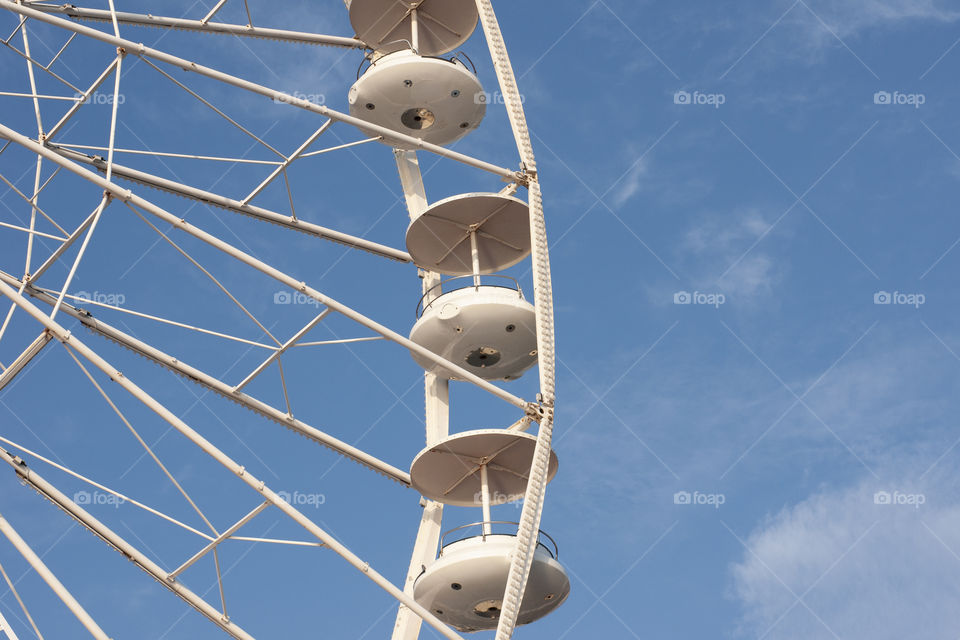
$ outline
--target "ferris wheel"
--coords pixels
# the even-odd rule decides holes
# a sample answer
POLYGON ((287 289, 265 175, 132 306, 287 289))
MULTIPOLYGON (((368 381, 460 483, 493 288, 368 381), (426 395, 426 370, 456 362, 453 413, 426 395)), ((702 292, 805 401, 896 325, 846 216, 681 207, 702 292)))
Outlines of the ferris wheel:
MULTIPOLYGON (((0 391, 68 383, 107 407, 198 520, 194 526, 62 461, 54 444, 46 454, 13 438, 0 420, 0 461, 13 472, 0 481, 0 547, 14 550, 94 639, 112 638, 110 619, 95 619, 84 605, 88 592, 66 587, 57 576, 69 568, 44 560, 8 500, 18 479, 117 552, 167 590, 231 638, 250 639, 243 612, 228 611, 220 552, 234 542, 295 546, 301 554, 336 554, 395 600, 394 640, 419 638, 424 623, 451 640, 469 632, 495 630, 498 640, 556 610, 571 592, 554 540, 540 530, 546 489, 559 467, 551 445, 555 405, 554 313, 543 198, 521 96, 491 0, 347 0, 314 10, 345 13, 355 35, 331 35, 291 29, 281 2, 263 21, 247 0, 223 0, 171 17, 125 10, 121 0, 97 8, 26 0, 2 0, 4 78, 0 93, 0 178, 5 206, 0 217, 0 391), (163 385, 187 385, 249 411, 277 436, 293 431, 387 484, 396 483, 420 496, 419 526, 405 576, 381 573, 290 494, 251 472, 255 461, 235 455, 170 406, 165 395, 128 372, 131 352, 164 369, 163 385), (424 386, 426 440, 412 459, 386 461, 343 433, 327 433, 293 409, 311 401, 295 397, 308 384, 289 362, 312 349, 367 344, 416 365, 424 386), (297 207, 297 181, 308 162, 334 162, 359 148, 396 167, 407 217, 405 236, 377 242, 297 207), (345 248, 351 259, 405 266, 404 277, 418 286, 416 312, 407 325, 396 324, 391 293, 372 303, 345 284, 335 298, 324 286, 288 269, 287 247, 244 240, 228 225, 190 213, 198 205, 263 229, 263 233, 345 248), (308 85, 282 86, 250 80, 241 64, 204 64, 219 47, 243 47, 256 40, 292 50, 317 45, 341 52, 339 66, 360 69, 341 90, 348 108, 338 111, 312 95, 308 85), (162 421, 192 453, 218 465, 259 502, 252 510, 215 518, 154 442, 142 436, 137 421, 144 413, 162 421), (113 279, 124 243, 98 243, 103 234, 124 238, 133 222, 179 261, 157 265, 143 285, 157 302, 169 283, 171 303, 136 308, 94 288, 98 278, 113 279), (130 532, 119 531, 97 510, 102 506, 54 484, 51 473, 84 484, 194 538, 193 551, 167 567, 130 532), (245 123, 249 96, 310 123, 311 133, 285 151, 245 123), (506 404, 513 419, 483 428, 451 426, 451 388, 473 388, 483 403, 506 404), (276 291, 275 315, 308 309, 308 318, 280 331, 250 303, 243 278, 271 281, 276 291), (207 293, 188 293, 200 280, 257 334, 247 338, 206 322, 218 315, 198 313, 207 293), (188 109, 197 109, 270 158, 250 159, 229 139, 203 124, 190 134, 176 133, 175 121, 188 109), (307 540, 240 535, 265 512, 282 514, 307 540), (189 167, 201 162, 228 163, 245 171, 225 188, 202 187, 189 167), (511 169, 458 150, 469 140, 485 140, 505 146, 517 162, 511 169), (124 125, 122 114, 139 91, 150 93, 151 132, 124 125), (213 559, 220 602, 191 587, 184 574, 213 559), (58 349, 74 367, 63 383, 38 376, 36 363, 58 349), (217 376, 204 361, 233 360, 231 349, 243 347, 255 366, 217 376), (428 199, 427 161, 454 165, 436 200, 428 199), (481 83, 483 65, 460 50, 476 34, 490 54, 488 86, 481 83), (177 39, 202 39, 194 57, 164 47, 164 36, 175 31, 177 39), (503 133, 485 138, 485 126, 497 108, 505 112, 503 133), (339 333, 318 341, 313 331, 336 322, 339 333), (268 374, 279 380, 278 394, 261 395, 268 374), (517 517, 497 520, 493 511, 513 503, 517 517), (536 393, 524 398, 513 391, 521 380, 536 393), (470 523, 444 527, 445 514, 470 523), (197 139, 218 152, 197 153, 197 139), (156 45, 141 43, 151 26, 156 45), (532 281, 532 292, 523 290, 521 273, 532 281), (345 337, 344 326, 365 334, 345 337), (136 63, 151 76, 129 71, 136 63), (216 255, 215 268, 200 255, 216 255)), ((44 619, 19 592, 8 571, 0 571, 17 609, 0 608, 2 638, 43 637, 44 619)), ((368 176, 326 188, 332 197, 356 202, 368 176)), ((381 544, 407 556, 411 543, 388 534, 381 544)), ((324 371, 324 357, 312 355, 314 371, 324 371)))

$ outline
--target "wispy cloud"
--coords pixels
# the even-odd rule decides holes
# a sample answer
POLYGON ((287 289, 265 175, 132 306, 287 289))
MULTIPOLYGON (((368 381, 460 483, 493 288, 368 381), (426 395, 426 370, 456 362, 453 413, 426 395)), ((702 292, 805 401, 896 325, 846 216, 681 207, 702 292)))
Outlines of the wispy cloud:
POLYGON ((879 485, 873 478, 848 488, 819 493, 769 519, 747 538, 742 560, 732 566, 733 594, 743 608, 742 629, 745 635, 780 640, 835 636, 849 639, 952 638, 957 636, 956 603, 960 595, 960 585, 955 578, 960 558, 960 504, 956 497, 956 481, 943 476, 938 482, 918 482, 902 475, 900 481, 879 485), (904 504, 887 504, 884 492, 904 504))
POLYGON ((746 251, 770 231, 771 222, 767 221, 759 210, 752 208, 721 217, 710 217, 688 230, 680 248, 702 262, 700 268, 705 274, 699 284, 705 286, 718 283, 727 292, 743 300, 770 293, 780 276, 778 266, 772 257, 756 248, 744 257, 746 251))

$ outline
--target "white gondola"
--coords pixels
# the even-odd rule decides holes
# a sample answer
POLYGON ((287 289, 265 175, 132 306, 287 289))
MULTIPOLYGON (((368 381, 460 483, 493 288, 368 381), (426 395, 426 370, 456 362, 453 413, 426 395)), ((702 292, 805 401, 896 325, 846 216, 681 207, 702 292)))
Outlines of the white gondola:
MULTIPOLYGON (((484 280, 495 284, 479 284, 480 277, 467 276, 449 279, 438 285, 439 289, 461 286, 427 301, 436 291, 428 291, 418 307, 418 319, 409 336, 412 341, 487 380, 514 380, 537 363, 536 314, 534 306, 525 300, 518 284, 514 279, 502 276, 484 276, 484 280)), ((451 376, 446 369, 416 353, 411 352, 415 360, 427 371, 445 377, 451 376)))
POLYGON ((475 0, 421 0, 416 2, 393 0, 344 0, 350 15, 350 20, 358 38, 376 51, 387 52, 397 49, 398 45, 416 49, 423 55, 439 55, 451 51, 465 42, 475 30, 478 20, 478 15, 475 0))
POLYGON ((475 249, 477 256, 477 273, 486 274, 502 271, 524 260, 531 252, 528 204, 515 197, 494 193, 470 193, 453 196, 435 203, 410 223, 406 236, 406 246, 415 263, 421 268, 451 276, 474 274, 472 255, 475 249))
MULTIPOLYGON (((480 506, 483 511, 483 522, 455 529, 444 535, 438 559, 425 568, 414 584, 414 599, 447 623, 464 632, 492 629, 497 626, 513 553, 516 547, 516 524, 491 520, 491 505, 512 502, 523 497, 537 441, 535 436, 522 432, 499 429, 487 429, 455 434, 424 450, 415 458, 410 471, 413 486, 429 499, 453 506, 480 506), (462 536, 448 544, 444 542, 454 532, 462 536), (508 533, 494 532, 505 525, 509 527, 508 533), (461 535, 475 528, 475 534, 461 535)), ((545 616, 561 604, 570 594, 570 581, 559 560, 556 545, 549 537, 541 533, 518 620, 518 624, 527 624, 545 616)), ((558 468, 557 456, 552 452, 546 478, 552 479, 558 468)))
MULTIPOLYGON (((475 534, 442 546, 439 558, 418 577, 414 585, 414 598, 444 621, 463 632, 471 632, 497 628, 512 555, 516 545, 516 536, 512 534, 484 533, 478 529, 475 534)), ((550 538, 541 532, 517 622, 522 625, 533 622, 545 616, 561 605, 570 594, 570 582, 566 572, 557 559, 557 547, 550 538)), ((444 535, 444 541, 451 533, 468 531, 472 528, 510 526, 514 532, 517 528, 515 523, 497 522, 483 522, 453 530, 444 535)))
MULTIPOLYGON (((351 88, 349 94, 350 114, 367 122, 385 127, 440 146, 453 143, 478 127, 486 114, 486 101, 482 86, 475 74, 459 59, 446 59, 421 56, 410 48, 384 55, 376 59, 351 88)), ((383 141, 391 146, 405 148, 395 141, 383 141)), ((365 130, 372 137, 378 135, 365 130)))

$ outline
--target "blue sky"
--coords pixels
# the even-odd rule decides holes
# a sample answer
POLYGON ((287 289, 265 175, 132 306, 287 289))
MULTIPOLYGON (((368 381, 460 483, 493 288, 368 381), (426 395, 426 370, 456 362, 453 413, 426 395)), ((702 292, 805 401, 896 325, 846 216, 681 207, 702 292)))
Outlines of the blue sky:
MULTIPOLYGON (((558 329, 559 397, 555 444, 562 468, 549 489, 543 529, 556 539, 574 591, 559 611, 516 634, 521 638, 957 638, 960 557, 957 408, 960 338, 956 321, 960 223, 951 206, 960 185, 960 127, 957 122, 960 11, 936 0, 657 3, 604 0, 592 3, 495 3, 530 119, 546 202, 558 329)), ((305 512, 394 580, 402 581, 419 517, 418 496, 78 328, 77 335, 275 489, 324 497, 305 512)), ((61 347, 53 346, 0 395, 0 434, 198 527, 199 521, 61 347)), ((234 620, 257 637, 388 638, 394 620, 391 599, 331 553, 234 542, 222 548, 228 607, 234 620)), ((421 371, 400 347, 378 342, 300 350, 284 362, 296 415, 405 469, 423 445, 421 371)), ((192 638, 213 636, 210 624, 7 474, 0 484, 0 508, 112 637, 192 638)), ((257 340, 264 336, 204 277, 122 204, 113 203, 97 231, 71 290, 123 295, 125 307, 257 340)), ((420 288, 414 269, 137 186, 133 190, 403 333, 412 325, 420 288)), ((373 144, 294 164, 290 177, 298 216, 399 248, 408 222, 390 152, 373 144)), ((358 53, 121 26, 121 34, 278 89, 312 95, 341 111, 361 58, 358 53)), ((125 59, 118 146, 268 160, 273 157, 144 63, 125 59)), ((258 504, 253 494, 102 376, 97 379, 218 526, 225 527, 258 504)), ((96 315, 234 384, 261 361, 263 351, 106 310, 96 315)), ((317 116, 163 67, 280 151, 291 151, 321 124, 317 116)), ((180 234, 173 239, 221 279, 277 335, 290 336, 312 317, 313 306, 273 304, 278 284, 180 234)), ((244 197, 268 171, 262 166, 122 155, 120 162, 233 197, 244 197)), ((93 512, 170 569, 199 549, 198 538, 126 505, 100 505, 93 512)), ((4 541, 0 557, 48 637, 81 637, 83 631, 4 541)), ((257 24, 350 35, 341 3, 252 2, 257 24)), ((510 406, 459 383, 453 389, 452 430, 507 425, 517 418, 510 406)), ((98 203, 98 189, 61 174, 41 197, 41 205, 66 228, 74 228, 98 203)), ((483 125, 454 148, 510 168, 518 162, 503 109, 491 108, 483 125)), ((423 155, 429 199, 501 188, 496 178, 423 155)), ((115 55, 109 46, 77 41, 52 69, 84 88, 115 55)), ((111 108, 91 103, 58 142, 105 146, 111 108)), ((0 155, 0 172, 25 192, 33 188, 33 159, 12 147, 0 155)), ((17 312, 0 347, 0 362, 7 363, 39 333, 36 324, 17 312)), ((0 96, 1 122, 29 136, 37 133, 29 101, 0 96)), ((268 511, 243 530, 248 535, 308 539, 295 525, 268 511)), ((22 275, 24 234, 0 228, 0 270, 22 275)), ((12 92, 28 90, 23 60, 4 47, 0 85, 12 92)), ((67 39, 58 29, 32 24, 31 48, 47 61, 67 39)), ((205 560, 183 575, 187 585, 217 602, 213 566, 205 560)), ((479 31, 465 46, 489 92, 497 83, 479 31)), ((340 318, 311 333, 317 340, 370 335, 340 318)), ((282 407, 279 379, 273 372, 252 384, 250 394, 282 407)), ((12 595, 0 584, 0 609, 23 637, 31 637, 12 595)), ((27 220, 27 205, 4 187, 0 221, 27 220)), ((164 2, 168 15, 201 17, 212 2, 164 2)), ((33 466, 70 495, 84 486, 37 461, 33 466)), ((277 184, 254 202, 287 213, 287 191, 277 184)), ((336 124, 318 145, 329 146, 361 138, 350 126, 336 124)), ((533 371, 508 388, 524 398, 537 393, 533 371)), ((476 520, 480 514, 450 508, 449 527, 476 520)), ((157 13, 152 3, 118 0, 117 9, 157 13)), ((242 5, 230 2, 222 19, 241 22, 242 5)), ((62 284, 67 266, 51 269, 47 286, 62 284)), ((64 105, 45 105, 44 122, 55 122, 64 105)), ((40 91, 71 93, 47 76, 40 91)), ((17 23, 6 13, 0 17, 4 38, 17 23)), ((525 264, 509 271, 531 288, 525 264)), ((494 514, 510 520, 519 510, 507 505, 494 514)))

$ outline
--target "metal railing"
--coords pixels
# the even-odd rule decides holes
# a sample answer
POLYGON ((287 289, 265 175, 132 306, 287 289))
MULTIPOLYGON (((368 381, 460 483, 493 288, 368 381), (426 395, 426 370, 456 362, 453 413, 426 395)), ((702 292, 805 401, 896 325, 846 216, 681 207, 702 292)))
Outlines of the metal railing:
MULTIPOLYGON (((476 538, 480 538, 485 542, 488 536, 507 535, 515 537, 519 527, 519 522, 503 521, 489 521, 487 522, 477 522, 463 525, 447 531, 442 536, 440 542, 440 554, 442 558, 444 549, 458 542, 476 538), (479 528, 481 533, 474 535, 465 535, 449 542, 445 542, 447 537, 456 532, 479 528), (509 525, 511 533, 497 533, 492 530, 494 525, 509 525), (491 533, 486 533, 483 525, 491 525, 491 533)), ((539 529, 537 541, 538 546, 544 548, 554 559, 558 559, 559 552, 557 544, 554 539, 539 529)))
POLYGON ((519 298, 523 300, 523 293, 520 284, 515 278, 501 275, 485 275, 481 276, 466 275, 448 278, 427 290, 419 300, 416 315, 418 320, 426 310, 444 295, 456 291, 471 288, 479 291, 480 287, 490 287, 503 288, 517 291, 519 298), (484 284, 482 279, 496 279, 513 283, 509 286, 502 284, 484 284), (459 284, 466 279, 470 283, 458 286, 443 292, 443 286, 455 281, 459 284), (441 293, 424 305, 425 300, 439 288, 441 293))

